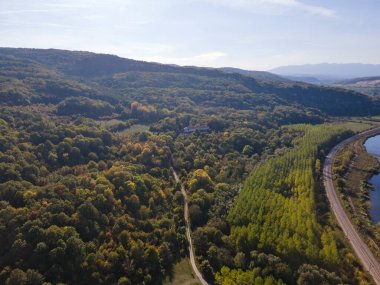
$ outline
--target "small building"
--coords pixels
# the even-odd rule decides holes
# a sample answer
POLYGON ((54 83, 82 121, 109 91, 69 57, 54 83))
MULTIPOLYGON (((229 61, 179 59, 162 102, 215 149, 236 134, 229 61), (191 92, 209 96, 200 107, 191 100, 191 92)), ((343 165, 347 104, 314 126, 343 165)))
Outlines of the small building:
POLYGON ((194 126, 189 126, 184 128, 184 133, 187 134, 193 133, 196 132, 209 132, 210 130, 210 128, 206 125, 196 125, 194 126))

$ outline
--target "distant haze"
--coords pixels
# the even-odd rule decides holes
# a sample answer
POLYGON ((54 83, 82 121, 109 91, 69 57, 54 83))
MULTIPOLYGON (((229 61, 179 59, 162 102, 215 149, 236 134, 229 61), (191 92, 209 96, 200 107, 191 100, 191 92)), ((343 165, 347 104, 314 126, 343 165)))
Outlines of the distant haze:
POLYGON ((269 70, 274 74, 290 76, 307 76, 325 79, 328 78, 336 78, 336 79, 376 76, 380 76, 380 65, 378 64, 333 64, 324 63, 322 64, 314 64, 298 65, 284 66, 276 68, 269 70))

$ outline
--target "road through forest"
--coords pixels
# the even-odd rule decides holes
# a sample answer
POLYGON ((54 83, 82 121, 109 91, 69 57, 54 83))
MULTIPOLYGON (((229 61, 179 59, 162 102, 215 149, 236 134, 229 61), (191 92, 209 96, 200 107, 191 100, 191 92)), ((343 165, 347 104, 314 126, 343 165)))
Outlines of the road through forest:
POLYGON ((188 201, 187 193, 183 185, 174 169, 173 170, 173 174, 175 181, 180 185, 182 196, 183 194, 184 202, 184 217, 186 225, 186 236, 188 241, 189 247, 190 262, 193 270, 197 278, 200 282, 203 285, 208 285, 208 284, 204 279, 201 273, 197 267, 195 260, 193 245, 191 235, 190 222, 189 218, 188 201))
POLYGON ((359 259, 364 267, 370 274, 373 278, 376 284, 380 285, 380 264, 374 256, 369 248, 361 238, 359 234, 347 215, 343 207, 333 184, 332 167, 334 160, 336 154, 347 144, 363 137, 366 137, 380 133, 380 127, 363 132, 347 139, 334 147, 327 156, 324 165, 323 170, 324 184, 329 202, 332 210, 339 224, 354 250, 359 259))
MULTIPOLYGON (((380 127, 366 131, 349 138, 335 146, 326 157, 324 164, 323 170, 324 184, 326 192, 332 211, 336 217, 339 224, 354 250, 359 259, 364 267, 370 274, 373 278, 376 284, 380 285, 380 264, 374 256, 371 251, 362 239, 351 222, 342 205, 334 186, 332 178, 332 166, 336 154, 347 144, 363 137, 366 137, 380 133, 380 127)), ((189 245, 190 262, 194 272, 202 285, 208 285, 196 265, 192 240, 191 235, 188 206, 188 199, 186 191, 177 174, 173 168, 173 175, 177 183, 179 183, 184 200, 184 217, 186 225, 186 235, 189 245)))

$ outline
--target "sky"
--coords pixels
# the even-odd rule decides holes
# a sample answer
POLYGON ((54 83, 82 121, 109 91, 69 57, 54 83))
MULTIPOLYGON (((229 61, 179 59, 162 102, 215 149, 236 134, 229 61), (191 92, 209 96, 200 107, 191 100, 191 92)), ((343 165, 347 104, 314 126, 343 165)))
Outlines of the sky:
POLYGON ((0 0, 0 47, 52 48, 90 51, 118 55, 122 57, 173 64, 218 67, 228 66, 254 70, 268 70, 275 67, 287 65, 321 63, 367 63, 380 64, 380 0, 374 0, 170 0, 0 0))

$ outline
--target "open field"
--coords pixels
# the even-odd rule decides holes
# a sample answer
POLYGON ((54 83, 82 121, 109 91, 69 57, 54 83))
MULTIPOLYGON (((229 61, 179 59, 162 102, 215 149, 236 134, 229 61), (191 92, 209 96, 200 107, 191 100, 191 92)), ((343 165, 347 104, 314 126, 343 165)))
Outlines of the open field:
POLYGON ((132 126, 122 131, 118 132, 118 134, 133 134, 139 132, 148 132, 149 130, 149 126, 144 125, 140 124, 135 124, 137 125, 132 125, 132 126))
MULTIPOLYGON (((118 134, 124 135, 133 134, 139 132, 148 132, 149 130, 149 126, 141 124, 135 124, 123 130, 117 131, 115 132, 118 134)), ((118 125, 121 124, 125 124, 125 121, 124 121, 117 119, 110 119, 112 120, 97 121, 98 124, 103 127, 108 129, 118 125)))
POLYGON ((354 119, 340 124, 341 125, 357 133, 357 132, 361 132, 368 129, 373 128, 380 125, 380 122, 373 120, 375 121, 369 120, 354 119))
POLYGON ((188 258, 184 258, 174 266, 172 279, 170 280, 166 280, 163 285, 179 285, 177 284, 184 285, 200 285, 200 283, 195 279, 194 274, 192 271, 190 263, 188 258))

